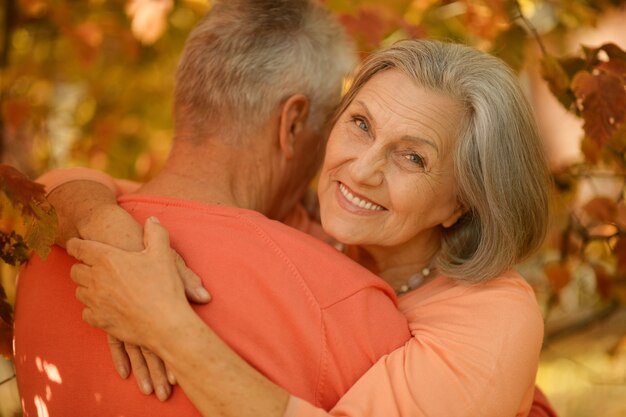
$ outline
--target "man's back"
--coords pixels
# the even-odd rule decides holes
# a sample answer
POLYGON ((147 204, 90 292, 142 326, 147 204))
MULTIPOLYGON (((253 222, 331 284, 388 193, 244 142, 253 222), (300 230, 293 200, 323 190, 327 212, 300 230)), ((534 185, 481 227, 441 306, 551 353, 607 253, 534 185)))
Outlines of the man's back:
MULTIPOLYGON (((396 309, 390 298, 390 290, 385 284, 326 245, 253 211, 201 204, 183 200, 152 197, 130 196, 122 199, 122 205, 140 221, 154 214, 170 232, 172 246, 182 254, 191 268, 204 278, 205 284, 214 297, 210 304, 195 308, 199 315, 232 347, 259 370, 294 394, 328 409, 348 387, 380 356, 403 344, 409 337, 405 319, 396 309)), ((20 391, 26 415, 44 415, 39 410, 46 408, 50 416, 163 416, 198 415, 179 388, 165 404, 140 393, 132 379, 122 381, 113 370, 104 332, 88 327, 81 319, 82 306, 74 299, 75 286, 69 278, 69 269, 75 261, 56 247, 47 262, 32 260, 21 274, 18 289, 15 326, 15 360, 20 391)))

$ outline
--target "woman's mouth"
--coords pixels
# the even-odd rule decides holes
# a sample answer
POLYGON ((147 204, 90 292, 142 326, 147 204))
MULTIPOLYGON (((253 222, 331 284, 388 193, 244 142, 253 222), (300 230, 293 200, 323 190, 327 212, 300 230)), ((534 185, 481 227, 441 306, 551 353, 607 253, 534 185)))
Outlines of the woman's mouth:
POLYGON ((368 200, 363 197, 358 197, 353 194, 349 188, 342 183, 338 181, 338 188, 342 196, 349 202, 353 205, 359 208, 364 210, 375 211, 380 211, 387 210, 383 207, 368 200))

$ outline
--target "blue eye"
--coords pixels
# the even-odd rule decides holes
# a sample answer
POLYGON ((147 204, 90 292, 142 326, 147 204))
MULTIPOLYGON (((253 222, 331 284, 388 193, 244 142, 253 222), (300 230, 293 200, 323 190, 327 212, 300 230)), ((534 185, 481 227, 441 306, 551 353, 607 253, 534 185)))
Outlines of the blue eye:
POLYGON ((359 117, 353 117, 353 121, 359 129, 365 132, 369 132, 369 127, 366 121, 363 119, 359 117))
POLYGON ((412 163, 421 167, 424 167, 425 163, 423 158, 418 154, 414 153, 410 153, 406 155, 404 157, 412 163))

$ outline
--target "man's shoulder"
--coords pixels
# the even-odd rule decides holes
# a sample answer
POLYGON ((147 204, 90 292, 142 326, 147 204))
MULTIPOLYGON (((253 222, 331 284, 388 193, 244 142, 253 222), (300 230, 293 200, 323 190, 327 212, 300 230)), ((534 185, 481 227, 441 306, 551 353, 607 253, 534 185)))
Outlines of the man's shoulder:
POLYGON ((385 298, 392 298, 391 290, 383 281, 367 270, 354 262, 331 246, 302 232, 277 221, 272 220, 255 211, 231 207, 202 204, 185 200, 139 196, 129 196, 121 199, 122 205, 141 222, 149 215, 155 215, 169 231, 174 249, 180 249, 186 260, 194 263, 197 259, 203 262, 218 263, 225 267, 255 269, 259 275, 278 274, 289 275, 289 279, 298 280, 322 308, 342 300, 348 300, 353 295, 362 291, 378 293, 385 298))
POLYGON ((332 246, 308 234, 277 221, 250 217, 245 218, 268 243, 275 251, 295 268, 303 281, 312 292, 322 308, 329 307, 336 303, 350 303, 353 296, 369 297, 373 300, 379 297, 387 302, 393 297, 391 288, 382 280, 374 274, 352 260, 332 246))

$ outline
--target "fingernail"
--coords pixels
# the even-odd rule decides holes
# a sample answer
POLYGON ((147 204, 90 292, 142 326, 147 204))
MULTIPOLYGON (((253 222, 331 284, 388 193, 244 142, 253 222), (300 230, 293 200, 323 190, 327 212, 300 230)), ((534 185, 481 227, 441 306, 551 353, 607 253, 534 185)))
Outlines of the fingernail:
POLYGON ((159 224, 160 224, 160 221, 154 216, 150 216, 148 220, 154 223, 159 224))
POLYGON ((121 378, 125 379, 128 377, 129 373, 128 369, 125 366, 121 365, 118 368, 118 372, 121 377, 121 378))
POLYGON ((208 301, 212 298, 211 297, 209 293, 205 288, 201 287, 200 287, 196 289, 195 292, 197 296, 200 300, 208 301))
POLYGON ((169 389, 168 389, 164 386, 158 386, 156 389, 156 394, 157 398, 161 401, 166 401, 169 396, 169 389))
POLYGON ((149 382, 145 381, 141 383, 141 387, 142 391, 144 394, 149 395, 152 393, 153 389, 152 385, 149 382))
POLYGON ((167 370, 167 377, 168 381, 171 385, 175 385, 176 383, 176 379, 174 375, 171 371, 167 370))

